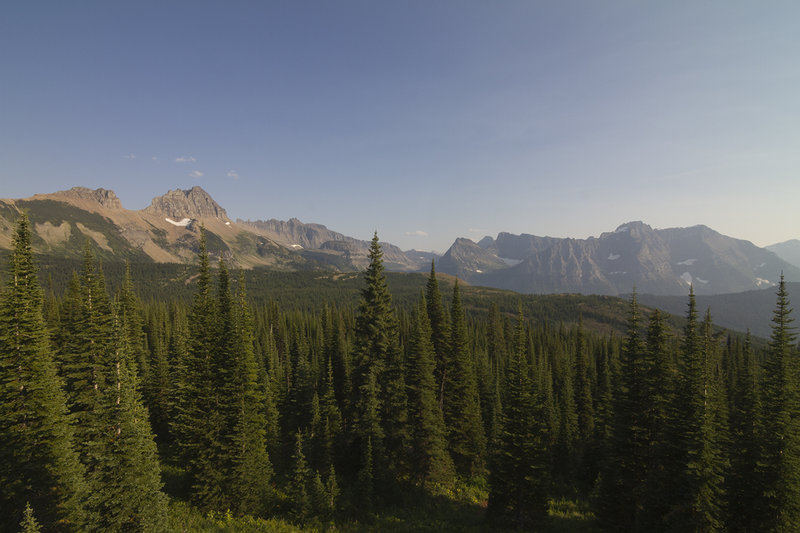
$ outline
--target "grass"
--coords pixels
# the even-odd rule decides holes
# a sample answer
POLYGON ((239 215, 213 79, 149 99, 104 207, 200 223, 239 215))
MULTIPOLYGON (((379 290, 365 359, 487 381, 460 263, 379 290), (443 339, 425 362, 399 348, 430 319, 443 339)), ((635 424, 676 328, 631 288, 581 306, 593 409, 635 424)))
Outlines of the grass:
MULTIPOLYGON (((397 495, 396 505, 386 506, 375 512, 358 518, 344 511, 336 522, 323 522, 315 520, 300 526, 280 517, 267 518, 235 517, 229 512, 213 512, 205 514, 185 501, 173 497, 170 501, 168 531, 187 533, 199 532, 222 533, 234 532, 251 533, 319 533, 330 532, 353 533, 381 532, 392 533, 460 532, 467 533, 501 533, 515 530, 489 524, 484 520, 489 490, 485 483, 460 483, 454 488, 436 497, 411 489, 397 495)), ((562 498, 550 501, 550 520, 538 531, 560 533, 595 533, 600 531, 586 502, 562 498)), ((166 467, 164 471, 165 491, 174 496, 185 491, 180 470, 166 467)))

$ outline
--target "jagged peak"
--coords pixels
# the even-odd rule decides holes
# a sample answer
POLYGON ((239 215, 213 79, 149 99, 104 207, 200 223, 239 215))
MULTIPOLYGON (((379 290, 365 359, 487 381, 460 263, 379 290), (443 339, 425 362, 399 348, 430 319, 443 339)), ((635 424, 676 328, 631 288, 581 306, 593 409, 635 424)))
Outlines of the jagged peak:
POLYGON ((121 209, 122 205, 120 200, 117 196, 114 191, 102 188, 93 189, 77 186, 65 191, 59 191, 57 194, 80 200, 86 200, 97 203, 103 207, 115 209, 121 209))
POLYGON ((178 189, 170 190, 164 195, 153 198, 151 205, 142 210, 149 213, 162 215, 179 220, 186 218, 198 219, 212 217, 227 220, 228 218, 226 211, 203 189, 199 186, 194 186, 189 190, 178 189))

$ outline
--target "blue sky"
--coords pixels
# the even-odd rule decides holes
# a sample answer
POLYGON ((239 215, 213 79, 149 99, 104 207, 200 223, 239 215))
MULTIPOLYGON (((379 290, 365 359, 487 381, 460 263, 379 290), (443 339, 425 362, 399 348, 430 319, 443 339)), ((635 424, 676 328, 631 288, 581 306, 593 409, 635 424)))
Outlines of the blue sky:
POLYGON ((0 197, 23 197, 78 186, 113 188, 127 208, 138 210, 169 189, 201 185, 235 218, 297 218, 368 240, 376 228, 381 238, 405 248, 445 251, 457 236, 477 238, 504 232, 584 238, 639 219, 657 228, 706 224, 718 231, 764 245, 800 236, 800 6, 797 2, 483 1, 299 1, 263 2, 35 2, 11 1, 0 4, 0 197))

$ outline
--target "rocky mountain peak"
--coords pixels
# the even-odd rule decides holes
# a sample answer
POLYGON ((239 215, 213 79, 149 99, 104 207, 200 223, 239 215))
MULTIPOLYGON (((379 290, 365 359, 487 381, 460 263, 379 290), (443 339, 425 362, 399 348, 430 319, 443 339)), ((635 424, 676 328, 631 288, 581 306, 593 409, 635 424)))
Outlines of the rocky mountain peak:
POLYGON ((197 185, 188 190, 177 189, 169 191, 162 196, 153 198, 151 205, 143 210, 148 213, 162 215, 178 220, 185 218, 197 219, 214 217, 221 219, 228 219, 226 211, 204 190, 197 185))
POLYGON ((122 205, 120 200, 116 195, 114 191, 100 188, 94 190, 84 187, 74 187, 66 191, 63 191, 63 194, 77 199, 95 202, 106 208, 115 209, 121 209, 122 205))

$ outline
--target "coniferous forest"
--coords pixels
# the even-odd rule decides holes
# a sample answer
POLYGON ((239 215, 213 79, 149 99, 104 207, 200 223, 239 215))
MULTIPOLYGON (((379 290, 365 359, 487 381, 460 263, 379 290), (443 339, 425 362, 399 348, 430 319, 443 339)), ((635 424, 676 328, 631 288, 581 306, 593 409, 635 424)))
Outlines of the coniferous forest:
POLYGON ((502 312, 495 303, 485 315, 470 314, 457 281, 444 292, 432 265, 426 284, 408 308, 397 308, 388 287, 378 238, 374 236, 357 306, 328 304, 302 309, 249 299, 244 275, 213 259, 202 231, 190 301, 168 295, 143 301, 129 267, 116 290, 108 291, 103 270, 89 246, 64 291, 43 290, 32 252, 29 222, 24 214, 17 224, 0 303, 0 531, 586 531, 787 532, 800 530, 800 369, 789 300, 782 280, 778 288, 769 341, 715 329, 711 310, 699 309, 690 291, 684 319, 678 328, 663 312, 640 308, 633 293, 623 334, 526 317, 521 303, 516 313, 502 312))

